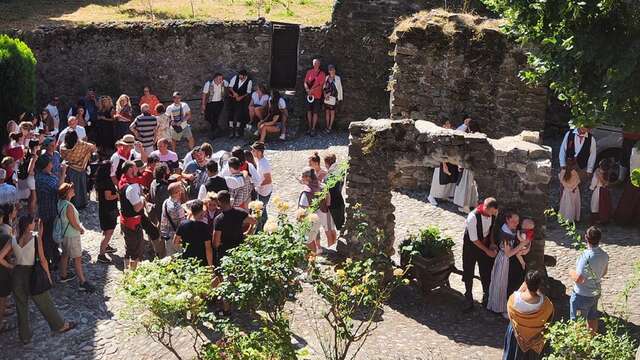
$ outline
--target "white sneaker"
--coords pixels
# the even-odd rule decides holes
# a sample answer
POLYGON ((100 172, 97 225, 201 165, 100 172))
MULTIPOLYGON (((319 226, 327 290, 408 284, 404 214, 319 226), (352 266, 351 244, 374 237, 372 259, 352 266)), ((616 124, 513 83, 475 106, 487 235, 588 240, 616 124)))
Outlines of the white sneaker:
POLYGON ((434 206, 438 206, 438 204, 435 198, 431 195, 428 196, 428 201, 434 206))
POLYGON ((286 135, 283 133, 282 133, 279 138, 281 139, 279 140, 285 140, 286 139, 286 135))
POLYGON ((259 130, 256 130, 253 134, 255 135, 253 136, 258 136, 259 134, 259 130))

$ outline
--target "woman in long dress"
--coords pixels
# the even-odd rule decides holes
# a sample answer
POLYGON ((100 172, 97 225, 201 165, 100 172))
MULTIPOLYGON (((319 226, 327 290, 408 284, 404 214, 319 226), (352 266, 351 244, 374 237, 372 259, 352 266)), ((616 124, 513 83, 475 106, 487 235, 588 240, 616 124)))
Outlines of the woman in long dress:
MULTIPOLYGON (((472 170, 460 168, 462 172, 460 180, 455 189, 454 198, 454 204, 458 205, 461 212, 469 213, 473 207, 477 206, 478 200, 478 192, 477 185, 475 181, 475 175, 472 170)), ((471 133, 479 132, 480 130, 478 123, 474 120, 470 118, 466 132, 471 133)))
POLYGON ((575 169, 575 161, 567 161, 566 168, 560 171, 559 175, 559 179, 562 186, 563 190, 559 206, 559 213, 567 220, 576 222, 580 221, 580 211, 581 205, 579 185, 580 183, 580 179, 579 175, 575 169))
MULTIPOLYGON (((615 221, 622 225, 636 225, 640 224, 640 188, 633 185, 630 180, 628 180, 623 191, 622 197, 621 197, 615 212, 615 221)), ((630 160, 630 170, 632 171, 640 168, 640 143, 632 149, 630 160)))
POLYGON ((442 162, 439 167, 434 169, 428 200, 432 205, 437 206, 438 204, 436 199, 441 199, 448 200, 454 197, 457 182, 459 175, 458 167, 454 164, 442 162))
POLYGON ((487 307, 488 310, 502 314, 506 319, 508 292, 507 294, 509 275, 510 259, 518 254, 525 246, 518 244, 516 233, 516 229, 519 223, 519 215, 510 212, 505 215, 505 222, 502 227, 499 235, 500 241, 498 245, 499 249, 492 271, 487 307))
POLYGON ((608 174, 610 165, 606 160, 602 160, 593 175, 590 188, 593 192, 590 204, 591 212, 591 217, 590 221, 591 225, 608 223, 610 216, 612 207, 610 193, 608 187, 608 174))

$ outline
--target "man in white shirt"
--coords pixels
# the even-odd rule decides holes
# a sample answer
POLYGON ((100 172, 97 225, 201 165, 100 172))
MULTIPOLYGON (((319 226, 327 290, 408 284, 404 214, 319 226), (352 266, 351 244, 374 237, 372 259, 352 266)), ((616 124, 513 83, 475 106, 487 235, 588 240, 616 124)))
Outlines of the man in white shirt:
POLYGON ((68 122, 68 126, 60 132, 58 139, 58 144, 62 144, 67 133, 69 129, 73 129, 77 134, 79 140, 87 141, 87 136, 86 131, 83 126, 78 125, 78 119, 74 116, 70 116, 67 121, 68 122))
POLYGON ((258 200, 263 203, 263 209, 261 217, 258 222, 256 231, 261 231, 268 218, 266 209, 273 190, 272 179, 272 169, 270 163, 264 156, 265 144, 261 142, 256 142, 251 146, 251 150, 257 165, 257 171, 260 175, 262 179, 260 185, 255 187, 258 196, 258 200))
POLYGON ((127 179, 127 183, 118 189, 120 196, 120 204, 121 226, 125 243, 125 268, 135 269, 139 261, 141 261, 144 253, 144 244, 142 222, 142 215, 144 212, 145 199, 144 199, 141 186, 137 183, 131 181, 136 176, 137 168, 135 164, 131 161, 127 161, 122 165, 123 179, 127 179))
POLYGON ((469 116, 465 116, 465 118, 462 124, 457 127, 456 130, 464 132, 467 132, 468 127, 470 120, 471 122, 471 117, 469 116))
POLYGON ((229 87, 229 83, 224 79, 222 73, 217 73, 213 76, 213 80, 210 80, 205 83, 202 91, 201 106, 201 114, 203 114, 205 119, 211 126, 211 135, 214 139, 219 131, 218 126, 219 118, 222 112, 227 88, 229 87))
POLYGON ((53 98, 52 99, 46 107, 46 109, 49 113, 52 119, 53 125, 53 129, 50 129, 51 135, 55 136, 58 132, 60 128, 60 116, 59 111, 57 107, 59 103, 59 99, 57 96, 53 98))
POLYGON ((176 151, 176 143, 184 137, 187 138, 189 149, 192 149, 195 145, 195 143, 190 124, 192 116, 190 108, 187 103, 181 102, 181 95, 178 91, 174 92, 172 97, 173 101, 166 109, 166 114, 170 121, 171 126, 170 130, 172 141, 172 145, 173 151, 176 151))
POLYGON ((590 128, 581 127, 568 131, 565 135, 559 151, 559 161, 561 169, 565 169, 567 159, 575 159, 577 164, 580 177, 583 184, 589 183, 594 170, 597 152, 596 140, 590 132, 590 128))
POLYGON ((463 241, 463 251, 462 255, 463 269, 463 281, 465 285, 465 297, 467 301, 464 311, 468 311, 473 309, 473 296, 472 292, 476 262, 478 264, 479 272, 483 290, 483 298, 482 303, 484 307, 487 303, 491 279, 491 274, 495 257, 497 253, 492 231, 496 217, 498 213, 498 203, 495 198, 486 198, 482 204, 477 208, 470 212, 465 222, 465 231, 463 241))
POLYGON ((241 137, 244 135, 244 131, 248 118, 248 105, 251 93, 253 89, 253 83, 248 77, 247 71, 243 69, 238 72, 239 73, 230 80, 228 90, 231 98, 231 102, 229 126, 231 130, 230 138, 241 137))

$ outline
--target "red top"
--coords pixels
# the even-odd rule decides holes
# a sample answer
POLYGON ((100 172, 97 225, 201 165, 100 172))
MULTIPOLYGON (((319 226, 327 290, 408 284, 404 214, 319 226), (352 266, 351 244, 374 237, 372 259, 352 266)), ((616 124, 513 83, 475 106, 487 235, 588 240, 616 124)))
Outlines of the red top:
POLYGON ((144 104, 145 103, 149 105, 150 109, 150 114, 154 116, 158 115, 155 109, 156 107, 160 102, 156 96, 152 94, 148 95, 143 95, 140 99, 139 104, 144 104))
POLYGON ((137 182, 141 185, 149 189, 151 184, 154 179, 154 175, 152 170, 148 168, 145 168, 142 173, 137 182))
POLYGON ((322 96, 322 89, 324 85, 325 77, 325 73, 320 69, 316 70, 312 68, 312 69, 308 70, 305 77, 305 82, 310 90, 310 94, 316 99, 320 99, 322 96))

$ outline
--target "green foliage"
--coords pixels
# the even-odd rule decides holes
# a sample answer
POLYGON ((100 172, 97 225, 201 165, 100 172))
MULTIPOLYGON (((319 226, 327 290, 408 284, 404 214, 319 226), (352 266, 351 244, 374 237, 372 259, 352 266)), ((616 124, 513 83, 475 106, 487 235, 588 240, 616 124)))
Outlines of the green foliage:
POLYGON ((595 1, 573 0, 482 0, 486 5, 506 19, 506 31, 530 50, 528 61, 531 68, 521 73, 521 78, 530 83, 548 84, 560 100, 568 102, 571 106, 573 122, 580 125, 592 126, 603 122, 623 126, 628 129, 640 129, 637 113, 640 109, 640 58, 640 9, 635 1, 621 0, 601 0, 595 1))
POLYGON ((597 334, 593 337, 584 320, 572 321, 559 321, 549 325, 544 338, 549 342, 551 353, 546 359, 551 360, 595 359, 604 360, 632 360, 635 355, 635 342, 617 319, 610 317, 604 317, 606 330, 604 334, 597 334))
POLYGON ((428 228, 419 230, 418 234, 412 234, 400 244, 400 250, 401 254, 410 257, 415 255, 419 255, 426 258, 432 258, 441 256, 447 254, 453 247, 455 243, 451 238, 443 235, 437 227, 433 226, 429 226, 428 228))
POLYGON ((638 169, 633 169, 630 176, 631 182, 635 187, 640 187, 640 168, 636 168, 638 169))
POLYGON ((312 213, 316 212, 320 207, 320 203, 328 196, 330 189, 336 186, 340 182, 344 182, 348 168, 348 162, 344 161, 338 165, 337 171, 331 174, 325 179, 323 188, 314 198, 310 207, 309 208, 309 212, 312 213))
MULTIPOLYGON (((244 2, 246 6, 250 7, 252 12, 256 13, 258 17, 260 17, 270 13, 274 7, 282 7, 287 15, 290 16, 294 15, 293 11, 291 7, 293 0, 245 0, 244 2)), ((300 5, 306 5, 307 2, 300 1, 300 5)))
POLYGON ((279 217, 277 230, 271 233, 261 233, 250 236, 238 247, 233 250, 222 261, 220 271, 224 280, 216 290, 217 294, 240 309, 255 311, 261 310, 267 313, 271 321, 277 321, 280 317, 286 301, 292 299, 302 290, 298 278, 308 250, 303 240, 306 234, 306 228, 289 222, 286 215, 282 214, 279 217))
POLYGON ((212 316, 207 309, 207 301, 213 297, 213 290, 211 285, 213 276, 211 268, 201 266, 198 260, 167 257, 161 260, 148 261, 141 262, 135 270, 125 273, 119 288, 119 293, 125 304, 120 313, 122 319, 131 320, 137 331, 142 331, 163 345, 179 357, 173 346, 172 339, 172 329, 176 327, 190 327, 194 334, 194 343, 203 338, 198 327, 205 322, 212 321, 212 316))
POLYGON ((258 330, 247 333, 242 331, 236 326, 229 324, 224 324, 221 328, 224 335, 222 339, 218 342, 205 345, 202 350, 202 359, 208 360, 289 360, 298 358, 298 354, 292 345, 290 340, 291 334, 288 321, 284 319, 280 319, 269 326, 262 327, 258 330))
MULTIPOLYGON (((30 111, 34 109, 36 87, 36 60, 33 53, 27 44, 18 39, 12 38, 6 35, 0 35, 0 80, 0 120, 4 123, 8 120, 17 118, 17 116, 23 112, 30 111)), ((3 124, 2 129, 4 133, 4 125, 3 124)))
POLYGON ((554 209, 551 208, 544 211, 545 217, 555 218, 557 222, 565 231, 568 237, 572 239, 572 245, 578 250, 582 250, 586 249, 586 245, 577 229, 575 222, 566 219, 558 212, 554 209))

